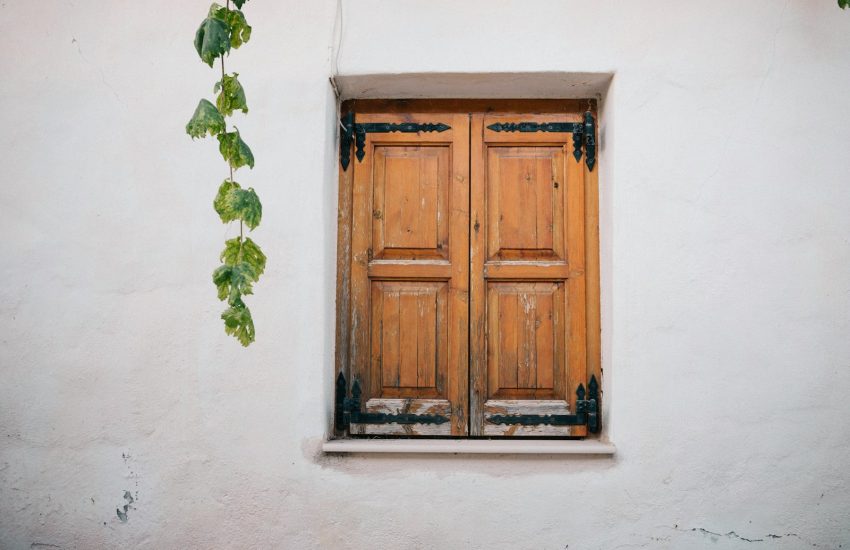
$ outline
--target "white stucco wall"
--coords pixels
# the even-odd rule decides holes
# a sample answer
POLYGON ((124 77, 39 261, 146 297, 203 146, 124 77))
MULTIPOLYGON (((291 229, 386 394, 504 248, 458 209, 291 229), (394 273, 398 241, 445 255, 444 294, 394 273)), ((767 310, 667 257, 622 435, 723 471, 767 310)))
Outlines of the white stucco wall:
POLYGON ((209 97, 217 74, 199 62, 190 43, 206 2, 0 1, 0 174, 0 234, 0 548, 472 548, 536 549, 683 548, 847 548, 850 540, 850 17, 831 0, 668 2, 344 0, 340 74, 544 72, 615 73, 604 103, 601 161, 603 344, 608 434, 619 450, 613 458, 512 456, 324 456, 319 450, 329 424, 333 365, 336 195, 335 102, 329 86, 336 1, 251 1, 244 7, 255 34, 228 62, 247 88, 251 113, 235 120, 257 157, 256 169, 238 175, 264 199, 264 220, 254 236, 269 256, 269 267, 250 300, 259 338, 247 351, 223 333, 210 275, 226 235, 210 204, 225 171, 214 142, 192 142, 182 131, 199 97, 209 97), (124 523, 115 515, 126 490, 135 498, 124 523))

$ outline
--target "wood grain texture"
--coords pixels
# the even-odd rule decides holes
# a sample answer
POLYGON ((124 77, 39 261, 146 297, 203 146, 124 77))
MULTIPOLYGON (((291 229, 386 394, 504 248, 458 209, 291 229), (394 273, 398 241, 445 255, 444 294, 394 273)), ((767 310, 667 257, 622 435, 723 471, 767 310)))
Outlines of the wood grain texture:
MULTIPOLYGON (((429 425, 413 431, 467 435, 468 351, 468 117, 464 115, 379 114, 358 116, 359 122, 444 122, 452 128, 444 132, 396 133, 367 133, 363 162, 353 159, 349 168, 354 174, 351 269, 351 372, 364 389, 363 399, 407 399, 407 407, 418 408, 423 400, 444 399, 449 405, 451 422, 439 427, 429 425)), ((361 433, 400 433, 398 427, 376 427, 361 433)))
POLYGON ((562 147, 488 147, 487 152, 486 197, 487 209, 488 261, 499 260, 564 260, 564 210, 563 193, 558 175, 563 175, 564 156, 562 147))
MULTIPOLYGON (((563 357, 563 339, 559 335, 564 329, 563 324, 565 304, 564 282, 511 282, 488 282, 487 361, 488 399, 496 399, 506 397, 536 399, 555 397, 555 379, 563 379, 565 366, 563 361, 558 359, 563 357)), ((559 395, 563 397, 562 384, 559 395)))
POLYGON ((340 171, 338 187, 337 240, 337 254, 336 319, 335 346, 335 370, 334 381, 337 373, 343 373, 347 380, 351 379, 349 371, 350 337, 350 317, 351 313, 350 302, 351 279, 350 275, 351 243, 352 191, 353 171, 340 171))
MULTIPOLYGON (((585 165, 570 157, 570 161, 567 166, 568 173, 567 206, 567 252, 571 275, 568 281, 568 302, 569 321, 567 325, 567 358, 569 367, 567 371, 567 398, 574 407, 578 387, 581 383, 586 387, 589 377, 587 371, 586 283, 585 262, 585 220, 584 216, 585 198, 585 165)), ((581 436, 586 435, 586 426, 577 426, 572 429, 573 435, 581 436)))
MULTIPOLYGON (((601 344, 600 273, 599 209, 599 188, 598 183, 599 167, 592 171, 583 166, 585 185, 585 275, 586 309, 585 313, 586 325, 586 372, 588 380, 592 374, 601 383, 602 379, 601 344)), ((603 400, 602 387, 600 387, 600 400, 603 400)))
MULTIPOLYGON (((498 390, 498 380, 487 376, 488 356, 487 339, 488 315, 495 315, 496 308, 491 305, 496 297, 495 293, 488 296, 486 291, 485 264, 487 253, 487 241, 486 236, 487 214, 485 197, 486 177, 486 147, 483 139, 484 131, 484 116, 474 115, 471 117, 470 138, 470 163, 471 169, 469 233, 470 237, 470 273, 469 277, 470 293, 470 396, 469 400, 470 414, 470 436, 484 436, 484 405, 489 394, 494 393, 498 390)), ((499 353, 496 348, 492 353, 499 353)))
POLYGON ((453 272, 450 281, 450 304, 448 324, 449 346, 448 394, 453 408, 451 427, 451 434, 458 436, 469 434, 469 270, 469 252, 470 133, 470 120, 466 114, 457 114, 452 119, 453 131, 456 137, 453 142, 451 195, 450 204, 450 230, 454 244, 451 250, 450 256, 453 272))
POLYGON ((445 380, 447 365, 447 331, 445 325, 447 302, 447 286, 445 282, 408 282, 374 281, 372 285, 371 342, 371 375, 381 379, 380 395, 384 396, 433 397, 446 394, 444 384, 437 384, 437 380, 445 380))
POLYGON ((372 179, 374 154, 367 154, 362 162, 357 162, 354 156, 348 169, 353 175, 351 230, 350 285, 351 312, 350 321, 349 385, 358 379, 366 397, 379 394, 383 380, 372 378, 369 366, 371 358, 370 347, 370 284, 368 274, 368 269, 372 254, 371 230, 373 186, 372 179))
POLYGON ((403 279, 409 277, 411 268, 415 268, 418 280, 436 279, 441 280, 449 280, 452 276, 452 265, 447 261, 432 261, 426 260, 418 261, 414 260, 410 261, 403 260, 393 261, 374 260, 370 262, 367 270, 368 276, 372 279, 403 279))
POLYGON ((375 146, 373 204, 373 225, 374 259, 386 258, 401 259, 447 258, 449 217, 446 210, 448 205, 449 147, 391 146, 375 146))
POLYGON ((570 276, 569 266, 564 261, 548 262, 536 262, 532 264, 520 261, 488 261, 484 267, 484 273, 486 278, 496 280, 532 280, 536 279, 555 280, 563 280, 570 276))
POLYGON ((580 121, 580 113, 566 115, 472 115, 472 168, 471 213, 472 217, 471 312, 472 435, 578 435, 583 428, 494 426, 485 421, 491 404, 509 399, 519 415, 556 400, 568 408, 578 383, 586 383, 584 220, 584 174, 572 155, 572 134, 545 132, 495 132, 486 127, 497 122, 535 122, 580 121))

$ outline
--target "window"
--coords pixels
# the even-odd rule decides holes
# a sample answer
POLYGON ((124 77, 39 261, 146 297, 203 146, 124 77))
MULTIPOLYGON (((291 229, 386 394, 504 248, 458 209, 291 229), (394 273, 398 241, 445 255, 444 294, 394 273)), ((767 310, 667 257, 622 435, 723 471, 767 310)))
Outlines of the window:
POLYGON ((397 100, 347 101, 341 152, 337 317, 337 429, 355 435, 483 437, 582 437, 598 431, 599 331, 598 208, 593 117, 586 119, 587 100, 397 100))

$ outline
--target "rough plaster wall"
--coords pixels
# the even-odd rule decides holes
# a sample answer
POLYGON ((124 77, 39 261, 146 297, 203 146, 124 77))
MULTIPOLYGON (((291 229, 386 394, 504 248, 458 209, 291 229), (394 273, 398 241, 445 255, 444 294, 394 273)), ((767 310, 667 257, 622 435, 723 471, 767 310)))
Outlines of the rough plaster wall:
POLYGON ((226 234, 209 205, 224 169, 212 142, 191 142, 181 131, 199 96, 209 96, 216 74, 197 61, 191 37, 207 6, 201 2, 0 2, 0 149, 2 153, 0 343, 0 548, 618 548, 836 548, 850 544, 850 245, 850 124, 850 17, 831 1, 541 2, 345 0, 342 73, 551 71, 616 72, 606 102, 602 157, 603 328, 609 432, 619 451, 613 459, 578 457, 323 457, 318 449, 327 429, 332 382, 335 219, 334 101, 327 84, 336 2, 251 1, 245 11, 255 25, 254 38, 228 62, 246 84, 252 113, 236 121, 257 155, 257 168, 237 178, 260 192, 267 213, 255 238, 270 255, 269 268, 251 300, 259 341, 247 351, 223 335, 209 275, 226 234), (123 523, 115 514, 127 490, 134 500, 123 523))

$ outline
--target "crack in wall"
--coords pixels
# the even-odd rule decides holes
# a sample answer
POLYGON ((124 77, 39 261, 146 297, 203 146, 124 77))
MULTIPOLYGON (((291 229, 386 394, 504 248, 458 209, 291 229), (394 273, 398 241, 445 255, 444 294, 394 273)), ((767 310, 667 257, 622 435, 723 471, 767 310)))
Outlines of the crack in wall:
POLYGON ((793 533, 777 534, 769 533, 762 538, 750 538, 740 535, 734 530, 723 533, 716 532, 700 527, 696 527, 688 529, 680 528, 677 524, 672 527, 674 530, 685 533, 697 533, 715 538, 726 538, 750 543, 757 542, 765 542, 769 539, 773 540, 791 537, 796 539, 812 547, 820 547, 820 545, 806 540, 797 534, 793 533))

